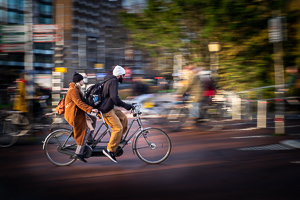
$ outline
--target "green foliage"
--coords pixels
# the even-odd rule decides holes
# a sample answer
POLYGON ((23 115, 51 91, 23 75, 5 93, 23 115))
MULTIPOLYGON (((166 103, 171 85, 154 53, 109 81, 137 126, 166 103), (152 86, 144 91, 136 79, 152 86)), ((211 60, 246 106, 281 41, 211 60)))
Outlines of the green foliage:
MULTIPOLYGON (((239 91, 274 84, 274 73, 273 44, 269 43, 268 34, 268 20, 272 18, 272 11, 277 10, 281 10, 281 15, 287 16, 289 39, 283 43, 284 57, 284 66, 290 66, 298 63, 300 55, 299 46, 296 46, 300 39, 299 34, 299 8, 293 4, 298 1, 271 0, 188 0, 149 0, 148 5, 144 12, 135 14, 123 12, 122 15, 123 23, 128 29, 134 45, 148 51, 150 55, 154 56, 158 59, 166 59, 166 52, 171 60, 174 54, 184 54, 187 62, 191 61, 196 62, 199 67, 209 68, 210 62, 210 56, 207 46, 209 42, 219 42, 223 48, 218 53, 219 57, 218 86, 223 89, 234 90, 239 91)), ((172 71, 172 66, 170 66, 170 71, 172 71)))

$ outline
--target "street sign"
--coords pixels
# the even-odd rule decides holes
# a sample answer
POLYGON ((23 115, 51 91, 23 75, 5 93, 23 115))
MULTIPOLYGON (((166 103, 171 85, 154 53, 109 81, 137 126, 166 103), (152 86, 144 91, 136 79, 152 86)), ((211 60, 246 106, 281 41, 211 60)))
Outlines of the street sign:
POLYGON ((103 64, 99 63, 95 63, 97 64, 94 64, 94 68, 103 69, 103 64))
POLYGON ((0 45, 0 52, 24 52, 25 50, 25 44, 23 43, 19 43, 21 44, 4 44, 0 45))
POLYGON ((25 25, 1 25, 0 28, 0 32, 5 33, 16 33, 27 32, 29 31, 29 27, 25 25))
POLYGON ((56 42, 61 40, 62 38, 60 34, 33 34, 33 42, 56 42))
POLYGON ((45 33, 56 32, 60 30, 62 28, 57 24, 35 24, 37 25, 33 25, 32 28, 32 32, 35 33, 45 33))
POLYGON ((94 73, 88 73, 87 76, 89 78, 96 78, 96 74, 94 73))
POLYGON ((269 41, 270 43, 281 42, 287 39, 285 19, 285 17, 274 17, 268 21, 269 35, 269 41))
POLYGON ((6 44, 13 43, 24 43, 28 41, 29 40, 29 36, 27 35, 2 35, 1 40, 3 42, 0 42, 6 44))
POLYGON ((67 72, 67 68, 61 67, 56 67, 55 69, 55 73, 56 72, 66 73, 67 72))

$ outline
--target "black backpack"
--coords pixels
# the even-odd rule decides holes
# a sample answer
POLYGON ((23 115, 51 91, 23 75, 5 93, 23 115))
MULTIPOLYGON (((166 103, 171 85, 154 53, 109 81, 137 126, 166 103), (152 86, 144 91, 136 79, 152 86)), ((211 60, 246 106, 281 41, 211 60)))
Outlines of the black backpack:
POLYGON ((105 82, 109 80, 111 79, 109 79, 102 82, 98 83, 97 83, 91 86, 85 91, 84 98, 85 103, 93 107, 94 108, 96 108, 100 106, 102 99, 101 94, 102 96, 103 87, 105 82))

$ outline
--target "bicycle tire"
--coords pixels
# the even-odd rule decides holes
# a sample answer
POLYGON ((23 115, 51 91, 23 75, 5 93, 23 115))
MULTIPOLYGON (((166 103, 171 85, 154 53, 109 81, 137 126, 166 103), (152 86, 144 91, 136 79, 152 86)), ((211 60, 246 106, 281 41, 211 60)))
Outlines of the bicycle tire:
POLYGON ((172 145, 169 137, 163 130, 156 128, 146 128, 137 135, 135 140, 134 149, 135 152, 138 157, 144 162, 150 164, 158 164, 162 162, 167 159, 171 152, 172 145))
POLYGON ((0 147, 10 147, 16 143, 18 139, 18 136, 16 136, 19 131, 18 127, 15 125, 10 122, 12 121, 3 121, 0 126, 1 126, 0 135, 0 147))
POLYGON ((47 136, 44 142, 43 148, 46 156, 49 161, 53 164, 57 166, 68 166, 75 162, 76 160, 77 159, 71 157, 75 152, 77 146, 71 130, 65 129, 61 129, 54 131, 47 136))
POLYGON ((196 124, 198 126, 198 130, 203 131, 218 131, 224 128, 224 119, 221 115, 221 113, 219 107, 216 105, 212 106, 203 106, 206 108, 201 110, 201 114, 202 118, 199 119, 196 124))
POLYGON ((188 108, 184 107, 178 107, 180 108, 174 107, 172 108, 171 108, 166 118, 167 122, 168 129, 172 131, 179 131, 186 121, 189 115, 189 111, 188 108))

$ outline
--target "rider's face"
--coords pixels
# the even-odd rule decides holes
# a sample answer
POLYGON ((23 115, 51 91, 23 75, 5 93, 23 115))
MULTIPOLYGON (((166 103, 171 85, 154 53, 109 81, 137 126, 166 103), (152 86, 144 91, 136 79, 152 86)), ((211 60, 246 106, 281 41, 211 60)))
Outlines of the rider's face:
POLYGON ((84 85, 84 81, 82 80, 79 82, 82 87, 84 85))
POLYGON ((125 78, 125 73, 124 75, 120 75, 118 79, 118 80, 121 84, 123 81, 124 76, 125 78))

